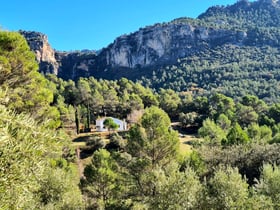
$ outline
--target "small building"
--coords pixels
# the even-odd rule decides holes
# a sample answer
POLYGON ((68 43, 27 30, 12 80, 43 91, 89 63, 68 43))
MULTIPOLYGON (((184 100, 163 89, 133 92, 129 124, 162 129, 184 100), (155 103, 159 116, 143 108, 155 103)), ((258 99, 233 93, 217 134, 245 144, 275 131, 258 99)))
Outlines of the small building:
POLYGON ((104 126, 104 121, 108 118, 109 118, 113 119, 114 123, 116 123, 118 125, 118 129, 116 130, 120 131, 124 131, 127 130, 127 122, 126 124, 125 120, 121 120, 116 118, 110 117, 101 117, 103 118, 98 118, 96 121, 96 131, 100 132, 107 131, 109 130, 104 126))

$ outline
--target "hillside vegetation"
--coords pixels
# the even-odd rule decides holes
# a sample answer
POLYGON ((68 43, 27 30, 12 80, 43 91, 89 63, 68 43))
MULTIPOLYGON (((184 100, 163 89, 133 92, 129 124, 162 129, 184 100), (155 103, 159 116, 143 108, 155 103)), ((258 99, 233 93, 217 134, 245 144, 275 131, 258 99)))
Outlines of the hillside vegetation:
POLYGON ((118 209, 122 210, 135 209, 179 209, 279 209, 280 197, 280 117, 278 61, 277 24, 267 18, 277 18, 279 7, 278 1, 238 1, 236 5, 225 7, 213 7, 196 20, 180 18, 174 21, 220 28, 224 25, 226 30, 241 30, 242 42, 235 43, 215 44, 218 38, 208 43, 214 44, 185 57, 179 58, 178 63, 145 69, 145 73, 132 81, 126 78, 112 80, 90 77, 67 81, 52 74, 41 75, 33 54, 23 36, 16 32, 0 31, 0 209, 88 209, 118 209), (111 129, 105 139, 100 135, 91 132, 97 118, 109 116, 125 119, 129 124, 129 130, 122 132, 116 132, 117 125, 108 119, 105 125, 111 129), (191 149, 184 152, 179 147, 179 137, 191 133, 197 137, 190 141, 191 149), (252 27, 260 30, 260 35, 251 34, 247 22, 252 17, 254 21, 252 27), (75 144, 78 148, 74 148, 72 140, 77 141, 82 138, 86 141, 83 145, 75 144), (87 149, 86 155, 81 157, 82 149, 87 149), (176 125, 180 133, 170 125, 176 125), (264 16, 268 11, 271 16, 264 16), (79 135, 80 131, 88 134, 79 135), (242 20, 246 23, 236 24, 242 20), (262 18, 258 24, 254 22, 262 18))
POLYGON ((279 2, 275 3, 271 1, 259 1, 251 2, 242 0, 231 6, 217 6, 209 8, 207 11, 194 20, 187 18, 181 18, 173 21, 174 24, 189 23, 203 27, 209 27, 215 29, 221 29, 237 31, 247 38, 241 43, 228 43, 216 46, 207 46, 199 52, 193 55, 178 59, 176 64, 169 65, 159 68, 151 68, 149 74, 143 76, 138 80, 143 84, 156 89, 163 87, 172 89, 176 91, 185 91, 197 89, 200 95, 207 95, 212 92, 219 92, 235 98, 250 94, 256 95, 262 99, 269 101, 278 101, 279 95, 279 41, 280 35, 279 22, 280 7, 279 2))

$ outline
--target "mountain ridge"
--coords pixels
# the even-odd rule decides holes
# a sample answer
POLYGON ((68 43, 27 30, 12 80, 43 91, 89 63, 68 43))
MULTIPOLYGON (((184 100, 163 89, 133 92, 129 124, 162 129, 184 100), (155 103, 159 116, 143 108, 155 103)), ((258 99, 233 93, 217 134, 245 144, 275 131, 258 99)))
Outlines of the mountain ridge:
MULTIPOLYGON (((265 76, 271 74, 273 78, 278 78, 278 53, 280 46, 280 1, 266 0, 251 1, 241 0, 232 5, 211 7, 195 19, 187 18, 178 18, 167 23, 158 23, 138 30, 132 33, 118 37, 109 45, 97 53, 92 51, 81 52, 55 52, 55 59, 58 65, 56 74, 64 79, 71 79, 76 80, 80 77, 87 77, 92 76, 105 79, 118 79, 122 77, 139 81, 146 85, 156 89, 163 87, 184 91, 191 89, 193 84, 208 91, 214 89, 220 90, 223 83, 205 85, 203 81, 197 81, 189 75, 192 70, 194 75, 204 78, 206 74, 217 83, 215 76, 231 70, 231 65, 239 68, 238 74, 250 74, 246 68, 246 59, 252 67, 251 71, 258 69, 266 72, 265 76), (253 60, 258 60, 257 56, 268 57, 270 61, 257 62, 253 60), (228 63, 228 70, 224 67, 223 63, 228 63), (273 53, 268 56, 265 49, 273 53), (238 53, 246 58, 239 58, 238 53), (229 51, 233 56, 227 56, 229 51), (179 85, 174 85, 180 81, 179 85)), ((270 84, 279 84, 274 79, 270 84)), ((253 79, 247 76, 248 80, 253 83, 253 79)), ((233 81, 238 80, 237 75, 233 81)), ((221 77, 222 80, 229 77, 221 77)))

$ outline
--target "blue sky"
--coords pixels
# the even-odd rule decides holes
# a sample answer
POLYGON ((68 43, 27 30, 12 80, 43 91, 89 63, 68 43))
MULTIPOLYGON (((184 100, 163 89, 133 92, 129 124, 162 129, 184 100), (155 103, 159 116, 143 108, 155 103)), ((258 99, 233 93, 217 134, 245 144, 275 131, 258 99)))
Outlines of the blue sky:
POLYGON ((53 48, 60 50, 72 50, 93 49, 97 50, 102 48, 113 42, 116 37, 136 31, 140 28, 157 23, 167 22, 180 17, 190 17, 195 18, 209 7, 216 5, 226 5, 235 3, 236 0, 176 0, 7 0, 1 2, 0 23, 0 28, 14 31, 20 29, 38 31, 47 34, 49 41, 53 48))

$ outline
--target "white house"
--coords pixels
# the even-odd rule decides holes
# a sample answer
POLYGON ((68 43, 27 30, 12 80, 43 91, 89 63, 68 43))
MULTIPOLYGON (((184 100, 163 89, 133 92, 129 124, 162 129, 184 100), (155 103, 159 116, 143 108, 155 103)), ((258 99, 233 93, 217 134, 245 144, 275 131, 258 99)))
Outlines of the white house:
POLYGON ((105 124, 103 124, 106 119, 109 118, 113 119, 114 123, 115 123, 119 126, 117 130, 119 131, 123 131, 127 130, 127 124, 124 119, 123 121, 119 119, 111 117, 101 117, 103 118, 98 118, 96 121, 96 131, 100 132, 104 131, 108 131, 108 129, 103 125, 105 124))

